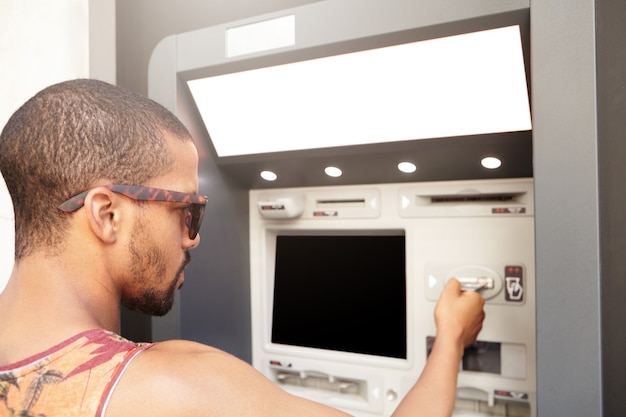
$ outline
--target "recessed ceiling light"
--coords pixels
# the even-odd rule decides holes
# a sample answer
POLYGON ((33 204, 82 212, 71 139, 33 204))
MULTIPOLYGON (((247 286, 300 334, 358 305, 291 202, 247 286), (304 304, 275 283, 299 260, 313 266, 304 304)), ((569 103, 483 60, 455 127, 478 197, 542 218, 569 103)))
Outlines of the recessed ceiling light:
POLYGON ((500 167, 502 163, 501 160, 495 157, 486 157, 481 160, 481 165, 484 167, 488 169, 496 169, 500 167))
POLYGON ((266 171, 268 170, 260 172, 260 176, 265 180, 268 181, 275 181, 277 178, 277 174, 271 171, 266 171))
POLYGON ((402 162, 398 164, 398 168, 401 172, 406 173, 411 173, 415 172, 417 168, 416 165, 410 162, 402 162))
POLYGON ((325 171, 326 175, 330 176, 331 177, 339 177, 343 174, 342 173, 341 169, 334 167, 330 166, 332 167, 326 167, 324 171, 325 171))

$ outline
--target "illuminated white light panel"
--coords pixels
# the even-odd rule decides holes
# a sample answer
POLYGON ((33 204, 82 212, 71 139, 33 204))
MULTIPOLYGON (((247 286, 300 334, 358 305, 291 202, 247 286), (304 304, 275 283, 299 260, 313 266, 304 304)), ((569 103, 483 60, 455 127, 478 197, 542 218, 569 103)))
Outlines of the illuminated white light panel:
POLYGON ((531 130, 532 126, 519 26, 512 26, 467 34, 370 50, 188 81, 189 87, 219 157, 421 139, 531 130))

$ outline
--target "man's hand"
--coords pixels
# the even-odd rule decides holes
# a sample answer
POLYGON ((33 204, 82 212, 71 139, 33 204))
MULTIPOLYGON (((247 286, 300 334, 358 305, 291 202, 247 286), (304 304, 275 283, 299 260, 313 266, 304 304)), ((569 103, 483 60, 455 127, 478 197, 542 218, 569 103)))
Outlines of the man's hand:
POLYGON ((460 282, 455 279, 450 279, 443 290, 435 309, 435 320, 437 327, 437 337, 453 338, 459 341, 465 347, 474 342, 482 328, 482 324, 485 316, 483 309, 485 301, 481 295, 475 291, 462 291, 460 282))

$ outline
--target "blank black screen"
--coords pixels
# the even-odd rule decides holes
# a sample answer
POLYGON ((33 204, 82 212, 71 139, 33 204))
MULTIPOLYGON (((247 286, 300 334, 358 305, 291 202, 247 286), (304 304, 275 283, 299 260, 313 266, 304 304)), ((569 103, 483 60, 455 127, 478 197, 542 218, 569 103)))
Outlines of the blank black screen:
POLYGON ((275 276, 272 333, 272 342, 275 343, 399 358, 406 358, 406 306, 405 235, 331 236, 300 236, 278 235, 276 243, 275 276))

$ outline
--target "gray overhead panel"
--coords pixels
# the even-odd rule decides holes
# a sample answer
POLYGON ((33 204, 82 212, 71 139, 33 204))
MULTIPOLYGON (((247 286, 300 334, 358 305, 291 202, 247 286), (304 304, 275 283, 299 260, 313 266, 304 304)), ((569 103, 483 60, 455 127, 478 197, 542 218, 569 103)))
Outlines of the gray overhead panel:
MULTIPOLYGON (((327 133, 315 133, 319 146, 278 150, 271 148, 220 154, 217 133, 208 119, 224 119, 217 113, 221 104, 231 106, 232 127, 253 126, 246 139, 265 143, 265 131, 242 110, 250 100, 258 100, 260 94, 245 88, 227 90, 230 104, 215 95, 216 110, 204 111, 198 99, 190 106, 177 105, 182 96, 195 99, 189 85, 197 80, 310 61, 432 40, 511 26, 519 27, 526 106, 529 120, 529 0, 483 1, 474 0, 436 1, 327 0, 227 24, 214 26, 165 38, 154 50, 149 69, 149 95, 180 114, 182 108, 191 113, 182 116, 196 124, 201 150, 213 155, 221 170, 245 188, 267 188, 295 186, 498 178, 532 177, 532 132, 530 127, 482 131, 426 133, 421 136, 385 137, 397 124, 381 117, 379 125, 369 124, 375 116, 340 116, 331 120, 324 111, 343 98, 339 88, 332 88, 321 98, 309 99, 315 88, 296 96, 298 101, 291 108, 304 109, 289 116, 276 107, 289 99, 271 105, 272 88, 266 89, 267 106, 262 99, 256 107, 259 111, 274 110, 278 117, 267 125, 273 130, 296 116, 299 120, 291 142, 299 144, 305 134, 322 127, 327 133), (354 127, 367 124, 369 130, 377 130, 373 140, 352 144, 341 144, 330 136, 339 132, 350 132, 351 128, 338 125, 346 120, 354 127), (480 166, 480 159, 495 155, 504 162, 500 168, 491 171, 480 166), (279 40, 269 42, 255 31, 273 24, 279 40), (330 178, 322 172, 327 165, 340 166, 344 174, 341 178, 330 178), (412 174, 401 173, 396 167, 402 161, 414 162, 418 169, 412 174), (271 170, 278 174, 277 181, 267 182, 258 177, 261 170, 271 170)), ((392 115, 404 112, 414 126, 432 121, 422 110, 438 105, 436 127, 451 128, 461 124, 464 112, 453 98, 438 104, 432 100, 421 104, 422 111, 406 111, 407 106, 424 99, 417 89, 402 106, 391 111, 392 115)), ((367 100, 375 115, 397 103, 393 98, 373 99, 373 92, 383 90, 397 75, 387 73, 372 76, 363 83, 361 88, 343 94, 352 97, 357 90, 361 96, 352 104, 346 102, 339 111, 347 111, 367 100)), ((475 111, 483 94, 483 84, 476 82, 466 109, 475 111)), ((503 116, 492 111, 493 107, 474 117, 498 122, 503 116)), ((444 68, 461 74, 470 67, 457 61, 444 68)), ((424 67, 448 57, 442 54, 434 58, 424 59, 424 67)), ((415 80, 425 78, 416 72, 415 80)), ((409 90, 401 84, 396 90, 409 90)), ((306 85, 305 81, 293 85, 306 85)))

